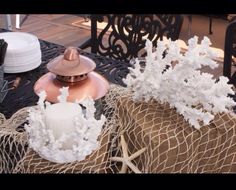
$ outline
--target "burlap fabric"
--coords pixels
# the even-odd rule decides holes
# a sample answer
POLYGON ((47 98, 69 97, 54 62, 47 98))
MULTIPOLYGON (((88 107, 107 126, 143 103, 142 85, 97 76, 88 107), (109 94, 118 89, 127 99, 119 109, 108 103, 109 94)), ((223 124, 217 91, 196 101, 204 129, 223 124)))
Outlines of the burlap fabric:
MULTIPOLYGON (((20 111, 9 120, 0 119, 5 122, 1 125, 0 134, 1 141, 0 148, 0 172, 12 173, 116 173, 120 171, 122 163, 109 160, 113 156, 123 157, 120 142, 120 134, 123 133, 125 140, 128 145, 128 152, 130 156, 144 147, 147 150, 131 162, 143 173, 225 173, 236 172, 236 117, 228 114, 218 114, 209 126, 205 126, 198 130, 192 127, 173 109, 169 108, 168 104, 160 104, 154 101, 137 103, 133 102, 129 91, 123 87, 112 86, 111 89, 104 99, 104 112, 108 119, 103 129, 100 139, 101 144, 100 148, 87 157, 83 161, 64 164, 59 164, 48 161, 42 158, 35 152, 27 147, 27 135, 23 132, 15 129, 25 120, 26 110, 20 111)), ((127 170, 131 173, 133 171, 127 170)))
POLYGON ((117 101, 116 118, 119 125, 119 131, 125 131, 125 137, 131 154, 144 147, 148 148, 141 156, 134 161, 141 171, 147 173, 221 173, 236 172, 236 119, 235 115, 231 115, 224 113, 215 115, 215 118, 208 126, 204 126, 198 130, 190 126, 189 123, 184 120, 183 116, 179 115, 174 109, 170 108, 168 104, 160 104, 154 101, 138 103, 135 103, 132 99, 128 94, 120 97, 117 101))

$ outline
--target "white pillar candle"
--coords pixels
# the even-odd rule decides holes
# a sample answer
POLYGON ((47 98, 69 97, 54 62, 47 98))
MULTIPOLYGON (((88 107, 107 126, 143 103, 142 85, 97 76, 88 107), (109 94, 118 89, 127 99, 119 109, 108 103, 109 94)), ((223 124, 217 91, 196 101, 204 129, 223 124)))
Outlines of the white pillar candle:
MULTIPOLYGON (((45 113, 45 121, 47 128, 52 130, 56 141, 58 139, 62 136, 63 133, 68 134, 74 133, 76 131, 75 126, 75 118, 78 113, 81 109, 78 104, 67 102, 63 103, 60 103, 54 104, 46 108, 45 113)), ((73 142, 69 140, 67 142, 63 144, 63 149, 67 149, 72 147, 73 142)))

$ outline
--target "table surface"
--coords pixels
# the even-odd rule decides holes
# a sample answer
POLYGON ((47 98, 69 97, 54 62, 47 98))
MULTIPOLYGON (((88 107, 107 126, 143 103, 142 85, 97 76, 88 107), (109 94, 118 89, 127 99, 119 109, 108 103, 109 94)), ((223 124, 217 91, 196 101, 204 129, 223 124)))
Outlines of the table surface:
MULTIPOLYGON (((20 84, 15 90, 10 90, 2 103, 0 103, 0 113, 4 114, 7 119, 11 117, 15 112, 24 107, 31 106, 35 105, 38 100, 38 96, 34 92, 33 88, 35 83, 40 77, 48 72, 46 66, 49 61, 63 53, 66 47, 60 45, 45 41, 39 39, 41 47, 42 55, 42 62, 40 66, 34 70, 22 73, 10 74, 4 74, 5 80, 10 81, 14 80, 18 77, 22 78, 20 84)), ((123 86, 125 86, 122 80, 128 73, 129 71, 128 67, 131 66, 129 63, 127 63, 100 56, 98 55, 81 51, 81 54, 86 56, 90 58, 95 61, 96 65, 95 71, 99 73, 105 77, 109 82, 123 86)), ((0 29, 0 32, 8 32, 4 29, 0 29)))
MULTIPOLYGON (((10 81, 14 80, 18 77, 22 78, 20 84, 15 90, 10 90, 2 103, 0 103, 0 113, 4 114, 7 119, 11 117, 15 112, 24 107, 32 106, 36 104, 38 100, 38 96, 34 92, 33 88, 35 83, 40 77, 48 72, 46 66, 49 61, 63 53, 66 47, 60 45, 42 40, 39 40, 41 46, 42 56, 42 62, 40 66, 34 70, 22 73, 10 74, 4 74, 5 80, 10 81)), ((96 71, 102 75, 111 83, 117 84, 122 86, 126 86, 121 79, 125 78, 129 71, 128 67, 132 65, 131 64, 108 58, 98 55, 81 51, 81 54, 86 56, 90 58, 95 61, 96 65, 96 71)), ((4 29, 0 29, 0 32, 8 32, 4 29)), ((236 96, 232 97, 234 98, 236 102, 236 96)), ((234 110, 236 114, 236 106, 234 110)))

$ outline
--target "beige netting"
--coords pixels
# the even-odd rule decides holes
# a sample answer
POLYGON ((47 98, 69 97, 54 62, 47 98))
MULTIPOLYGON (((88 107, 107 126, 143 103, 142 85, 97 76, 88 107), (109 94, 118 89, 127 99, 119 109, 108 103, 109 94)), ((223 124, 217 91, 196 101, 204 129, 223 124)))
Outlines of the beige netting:
POLYGON ((17 162, 25 155, 25 151, 27 150, 27 135, 23 132, 22 131, 22 127, 21 125, 26 121, 28 108, 22 108, 24 109, 20 110, 13 115, 10 119, 6 120, 4 116, 0 116, 1 120, 0 129, 0 173, 11 173, 14 168, 17 162))
POLYGON ((146 173, 201 173, 236 172, 236 117, 228 114, 217 114, 212 122, 207 126, 205 126, 198 130, 192 127, 186 122, 182 116, 176 113, 175 109, 171 109, 167 104, 160 104, 154 101, 150 101, 149 103, 137 103, 133 102, 129 95, 120 97, 117 101, 116 118, 119 125, 119 131, 125 131, 124 136, 129 147, 130 155, 144 147, 148 149, 134 161, 135 165, 138 166, 141 171, 146 173))
POLYGON ((14 129, 25 121, 26 113, 26 109, 20 111, 13 116, 10 120, 6 120, 1 126, 0 135, 1 140, 0 151, 0 172, 30 173, 116 173, 120 171, 124 172, 165 173, 221 173, 236 172, 236 118, 227 114, 218 114, 209 126, 205 126, 198 130, 193 128, 173 109, 169 108, 168 104, 158 104, 157 102, 141 103, 134 103, 131 98, 129 92, 124 88, 113 86, 103 101, 104 106, 103 111, 108 118, 103 129, 100 139, 101 145, 99 149, 88 156, 83 161, 64 164, 58 164, 50 162, 42 158, 35 152, 31 149, 27 148, 27 135, 23 132, 18 132, 14 129))

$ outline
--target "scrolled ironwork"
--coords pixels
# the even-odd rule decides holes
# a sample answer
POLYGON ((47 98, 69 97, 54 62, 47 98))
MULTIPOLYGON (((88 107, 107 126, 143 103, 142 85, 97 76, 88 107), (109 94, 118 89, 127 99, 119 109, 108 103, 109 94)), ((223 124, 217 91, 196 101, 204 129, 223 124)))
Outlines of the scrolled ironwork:
POLYGON ((143 14, 139 15, 131 14, 109 14, 105 15, 91 15, 91 51, 94 53, 109 57, 123 61, 128 61, 133 58, 143 55, 144 51, 143 50, 145 46, 146 38, 150 39, 155 46, 158 39, 162 39, 164 35, 165 36, 174 40, 178 39, 181 28, 183 21, 183 17, 180 15, 175 15, 167 14, 169 15, 159 14, 143 14), (102 30, 99 30, 97 26, 98 23, 103 23, 104 27, 102 30), (98 34, 96 33, 101 32, 98 34))

